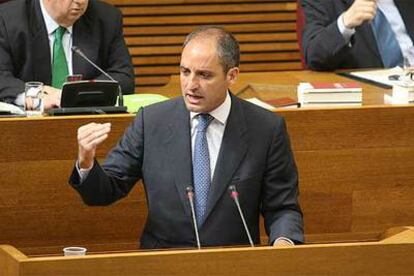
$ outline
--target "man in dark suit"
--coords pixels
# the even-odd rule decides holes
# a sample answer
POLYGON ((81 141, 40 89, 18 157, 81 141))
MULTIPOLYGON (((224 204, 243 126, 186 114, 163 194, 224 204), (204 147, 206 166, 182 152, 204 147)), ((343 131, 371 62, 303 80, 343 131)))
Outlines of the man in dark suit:
POLYGON ((44 92, 46 93, 45 109, 59 105, 61 85, 68 74, 82 74, 83 79, 108 79, 80 57, 71 53, 71 46, 77 46, 93 61, 110 74, 113 78, 119 82, 123 91, 127 93, 134 93, 134 76, 132 62, 123 38, 122 23, 122 16, 119 10, 108 4, 97 0, 14 0, 1 5, 0 14, 0 101, 13 103, 24 90, 24 83, 28 81, 39 81, 45 84, 44 92), (66 62, 64 66, 55 63, 55 34, 59 28, 63 29, 62 41, 63 55, 66 62), (60 75, 62 79, 56 81, 55 67, 64 68, 64 73, 60 75), (58 84, 52 87, 53 81, 58 84))
POLYGON ((232 35, 217 27, 204 27, 190 34, 187 38, 182 52, 180 69, 182 96, 141 109, 135 119, 117 145, 109 154, 102 167, 94 160, 96 147, 109 136, 110 124, 90 124, 80 127, 78 131, 79 154, 77 163, 69 182, 80 194, 87 205, 107 205, 127 195, 137 180, 142 179, 146 192, 148 207, 148 218, 141 240, 141 248, 191 247, 196 244, 189 201, 186 192, 188 186, 194 187, 197 224, 202 246, 238 245, 249 244, 248 237, 243 227, 242 221, 228 189, 230 185, 235 185, 240 195, 240 202, 254 243, 260 243, 259 224, 259 214, 263 214, 270 244, 283 245, 303 242, 302 215, 298 202, 298 176, 284 120, 275 114, 238 98, 229 92, 228 87, 235 82, 239 72, 239 44, 232 35))
MULTIPOLYGON (((381 0, 334 0, 330 1, 318 0, 301 0, 306 22, 302 38, 305 60, 308 67, 315 70, 332 70, 348 68, 370 68, 391 67, 402 64, 402 59, 395 63, 387 63, 385 54, 381 51, 379 41, 373 26, 379 10, 384 14, 390 25, 398 44, 393 50, 401 52, 403 57, 407 59, 410 63, 414 64, 414 49, 413 45, 414 31, 414 1, 406 0, 385 1, 381 0)), ((384 27, 380 32, 384 33, 384 27)))

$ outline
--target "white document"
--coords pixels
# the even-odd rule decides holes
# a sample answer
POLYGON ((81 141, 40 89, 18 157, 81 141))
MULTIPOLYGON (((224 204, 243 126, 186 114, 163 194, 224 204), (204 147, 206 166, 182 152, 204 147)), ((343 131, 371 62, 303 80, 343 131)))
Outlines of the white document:
POLYGON ((394 75, 403 76, 405 73, 403 69, 403 68, 397 66, 397 67, 386 69, 373 70, 359 71, 352 72, 349 74, 363 79, 364 79, 373 81, 379 83, 391 86, 393 86, 400 83, 399 79, 394 80, 390 80, 389 77, 394 75))
POLYGON ((2 102, 0 102, 0 112, 4 112, 7 113, 7 112, 14 115, 24 115, 25 113, 22 109, 15 105, 2 102))

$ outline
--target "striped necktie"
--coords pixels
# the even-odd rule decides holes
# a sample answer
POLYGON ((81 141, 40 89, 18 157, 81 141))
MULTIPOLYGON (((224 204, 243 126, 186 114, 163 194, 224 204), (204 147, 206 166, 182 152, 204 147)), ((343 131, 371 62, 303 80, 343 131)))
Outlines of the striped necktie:
POLYGON ((377 44, 383 63, 386 68, 394 67, 399 65, 402 66, 403 62, 403 57, 400 46, 392 29, 390 25, 383 12, 378 8, 376 15, 372 22, 372 27, 377 44))

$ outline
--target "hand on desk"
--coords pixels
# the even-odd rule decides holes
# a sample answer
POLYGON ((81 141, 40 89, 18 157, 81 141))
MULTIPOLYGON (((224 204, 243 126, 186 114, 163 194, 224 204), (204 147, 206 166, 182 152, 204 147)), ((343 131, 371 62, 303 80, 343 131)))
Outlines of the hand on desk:
POLYGON ((88 169, 92 168, 94 161, 95 154, 97 146, 103 142, 108 136, 111 130, 111 124, 109 123, 99 124, 95 123, 91 123, 80 127, 78 130, 77 136, 79 148, 78 156, 79 166, 82 169, 88 169))
POLYGON ((43 103, 44 101, 44 109, 46 110, 60 106, 61 96, 61 90, 50 86, 44 86, 43 88, 44 98, 43 103))
POLYGON ((349 9, 344 13, 343 18, 343 22, 346 28, 352 29, 363 24, 363 23, 367 21, 371 21, 375 16, 377 8, 377 0, 355 0, 349 9))

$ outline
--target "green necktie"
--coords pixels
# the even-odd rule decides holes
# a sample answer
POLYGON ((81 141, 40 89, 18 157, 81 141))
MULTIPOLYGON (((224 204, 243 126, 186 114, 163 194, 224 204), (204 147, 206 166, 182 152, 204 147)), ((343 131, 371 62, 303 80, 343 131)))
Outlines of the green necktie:
POLYGON ((62 38, 66 30, 64 27, 59 26, 54 33, 53 55, 52 74, 52 86, 56 88, 61 89, 65 81, 67 76, 69 75, 67 62, 64 51, 62 43, 62 38))

